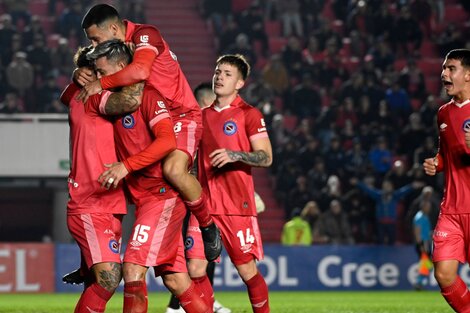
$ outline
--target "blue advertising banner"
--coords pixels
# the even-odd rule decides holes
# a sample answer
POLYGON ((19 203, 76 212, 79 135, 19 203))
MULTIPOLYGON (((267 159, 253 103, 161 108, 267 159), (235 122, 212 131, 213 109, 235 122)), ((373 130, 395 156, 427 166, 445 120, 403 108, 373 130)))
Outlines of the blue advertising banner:
MULTIPOLYGON (((390 247, 386 246, 322 246, 300 247, 286 247, 278 245, 265 245, 265 259, 259 263, 259 267, 267 282, 270 290, 394 290, 411 290, 416 279, 418 258, 413 246, 390 247)), ((79 249, 74 245, 58 244, 56 248, 56 291, 63 292, 73 292, 80 291, 82 287, 65 285, 61 280, 62 275, 76 268, 80 264, 79 249)), ((245 290, 244 284, 239 277, 228 256, 224 252, 220 264, 216 266, 214 285, 217 290, 234 291, 245 290)), ((165 289, 160 278, 153 277, 153 271, 149 270, 147 281, 149 290, 153 291, 165 289)), ((470 283, 470 274, 468 266, 461 266, 460 275, 465 282, 470 283)), ((431 279, 427 283, 427 289, 437 289, 437 284, 431 274, 431 279)))

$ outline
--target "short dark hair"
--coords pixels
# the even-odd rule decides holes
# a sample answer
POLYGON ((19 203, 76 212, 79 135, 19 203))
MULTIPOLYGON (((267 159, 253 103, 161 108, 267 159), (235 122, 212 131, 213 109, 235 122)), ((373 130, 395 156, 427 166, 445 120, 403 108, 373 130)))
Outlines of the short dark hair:
POLYGON ((93 48, 91 45, 90 46, 77 48, 78 49, 73 58, 74 64, 78 67, 93 67, 93 62, 87 58, 87 53, 89 53, 93 48))
POLYGON ((89 60, 96 61, 98 58, 105 57, 109 60, 116 62, 122 61, 128 64, 132 62, 132 54, 128 47, 125 44, 125 43, 118 39, 111 39, 113 40, 108 40, 101 43, 97 45, 94 49, 87 53, 87 57, 89 60))
POLYGON ((470 50, 468 49, 453 49, 455 50, 451 50, 446 56, 446 59, 450 59, 459 60, 461 63, 463 67, 470 67, 470 50))
POLYGON ((87 29, 93 25, 101 26, 104 22, 111 19, 115 19, 120 20, 120 16, 117 10, 113 6, 106 4, 97 4, 89 9, 83 18, 81 25, 83 29, 87 29))
POLYGON ((199 94, 202 93, 200 92, 205 90, 209 91, 212 91, 212 84, 209 82, 203 82, 201 83, 195 87, 194 91, 194 95, 198 101, 199 94))
POLYGON ((243 78, 243 80, 246 80, 250 72, 250 66, 246 59, 243 55, 239 54, 231 55, 233 54, 227 54, 229 55, 224 55, 218 58, 216 63, 217 65, 224 64, 229 64, 236 67, 239 71, 241 74, 243 78))

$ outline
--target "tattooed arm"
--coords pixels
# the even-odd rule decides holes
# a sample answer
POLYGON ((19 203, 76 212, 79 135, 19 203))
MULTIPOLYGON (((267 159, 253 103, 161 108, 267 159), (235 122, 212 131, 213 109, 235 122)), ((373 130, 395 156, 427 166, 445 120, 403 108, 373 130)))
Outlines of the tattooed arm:
POLYGON ((123 87, 121 91, 117 92, 113 92, 109 97, 106 103, 105 108, 105 113, 108 115, 118 115, 133 112, 138 109, 141 104, 144 86, 144 82, 140 82, 133 85, 123 87))
POLYGON ((269 167, 272 163, 272 149, 271 144, 269 138, 260 138, 250 142, 253 150, 252 152, 238 151, 234 151, 226 149, 218 149, 212 152, 209 156, 211 158, 211 162, 212 166, 219 168, 227 164, 239 161, 254 167, 269 167))

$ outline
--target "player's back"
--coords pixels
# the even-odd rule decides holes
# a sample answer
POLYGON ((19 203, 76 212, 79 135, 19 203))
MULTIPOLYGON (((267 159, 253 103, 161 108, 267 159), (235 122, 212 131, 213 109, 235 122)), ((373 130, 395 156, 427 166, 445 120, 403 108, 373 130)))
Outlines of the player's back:
POLYGON ((101 187, 98 181, 98 177, 104 170, 104 164, 117 162, 112 123, 104 118, 88 104, 100 101, 102 95, 93 95, 85 104, 74 99, 78 92, 78 87, 69 84, 61 97, 62 102, 69 106, 70 144, 71 169, 68 180, 70 198, 68 204, 69 214, 74 214, 95 212, 126 213, 125 199, 121 188, 110 190, 101 187))
POLYGON ((132 41, 136 46, 136 50, 155 47, 158 54, 152 65, 152 70, 147 82, 160 92, 165 97, 173 118, 174 117, 193 111, 200 111, 199 107, 187 80, 181 68, 176 56, 170 49, 169 45, 163 38, 157 28, 151 25, 141 24, 135 24, 129 21, 125 21, 127 26, 126 40, 132 41))

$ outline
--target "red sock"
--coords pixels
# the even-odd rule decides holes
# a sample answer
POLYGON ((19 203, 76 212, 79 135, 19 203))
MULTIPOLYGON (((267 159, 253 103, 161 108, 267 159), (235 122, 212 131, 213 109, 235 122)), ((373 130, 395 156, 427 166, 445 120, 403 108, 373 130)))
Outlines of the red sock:
POLYGON ((123 313, 147 313, 148 305, 147 291, 146 282, 138 280, 140 281, 134 281, 125 283, 124 288, 124 302, 123 313))
POLYGON ((204 276, 196 278, 191 278, 192 280, 199 289, 200 290, 201 290, 204 295, 203 299, 210 308, 212 308, 214 303, 214 295, 212 285, 211 285, 207 275, 204 275, 204 276))
POLYGON ((204 298, 204 294, 192 280, 190 287, 181 295, 177 296, 183 309, 184 309, 186 313, 212 313, 213 309, 212 307, 209 308, 204 298))
POLYGON ((441 288, 441 293, 448 303, 456 312, 465 313, 470 313, 470 293, 467 286, 458 275, 454 283, 449 286, 441 288))
POLYGON ((200 198, 194 201, 185 201, 185 204, 187 207, 196 218, 199 223, 200 227, 206 227, 212 223, 212 218, 206 208, 205 203, 206 198, 204 192, 202 192, 200 198))
POLYGON ((74 312, 77 313, 102 312, 104 312, 108 301, 112 297, 113 293, 108 291, 99 285, 95 282, 85 289, 82 294, 78 303, 77 304, 74 312))
POLYGON ((269 305, 268 292, 268 288, 266 283, 262 275, 258 272, 256 275, 247 281, 245 283, 247 287, 250 300, 254 313, 270 313, 269 305))

